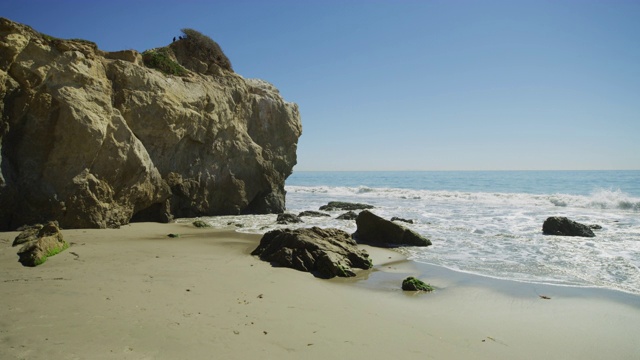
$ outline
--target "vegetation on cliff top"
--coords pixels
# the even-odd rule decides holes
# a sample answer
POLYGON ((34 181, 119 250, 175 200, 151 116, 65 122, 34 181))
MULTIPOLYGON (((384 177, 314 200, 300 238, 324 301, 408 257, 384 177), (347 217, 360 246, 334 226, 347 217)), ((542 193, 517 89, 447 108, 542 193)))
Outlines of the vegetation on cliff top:
POLYGON ((224 69, 231 71, 233 71, 231 63, 218 44, 209 37, 193 29, 186 28, 180 30, 187 36, 180 40, 185 42, 188 51, 195 57, 206 62, 212 62, 224 69))
POLYGON ((166 74, 181 76, 186 75, 188 71, 177 61, 176 56, 180 55, 174 51, 184 52, 185 50, 189 56, 209 64, 213 63, 226 70, 233 71, 230 61, 223 52, 219 45, 209 37, 193 29, 186 28, 181 30, 185 36, 180 38, 179 42, 176 42, 170 46, 148 50, 143 53, 143 60, 146 67, 158 69, 166 74), (176 50, 181 48, 182 50, 176 50))

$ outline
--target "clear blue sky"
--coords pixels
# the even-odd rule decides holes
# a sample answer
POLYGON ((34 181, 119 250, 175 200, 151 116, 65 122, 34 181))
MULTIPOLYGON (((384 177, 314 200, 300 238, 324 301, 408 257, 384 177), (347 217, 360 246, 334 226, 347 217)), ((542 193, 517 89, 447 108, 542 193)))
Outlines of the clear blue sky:
POLYGON ((30 25, 37 30, 60 38, 82 38, 95 41, 102 50, 136 49, 140 51, 168 44, 184 28, 194 28, 217 41, 230 59, 237 74, 264 79, 278 87, 286 100, 299 103, 304 131, 299 141, 297 170, 433 170, 640 169, 640 1, 516 1, 404 1, 400 0, 284 1, 64 1, 4 0, 0 6, 0 16, 30 25))

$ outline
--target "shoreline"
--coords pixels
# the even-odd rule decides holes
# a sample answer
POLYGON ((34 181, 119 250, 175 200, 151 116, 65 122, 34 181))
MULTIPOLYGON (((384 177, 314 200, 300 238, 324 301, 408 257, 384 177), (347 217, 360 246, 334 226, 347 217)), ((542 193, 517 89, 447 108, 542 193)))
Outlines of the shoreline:
POLYGON ((524 359, 605 358, 634 359, 640 351, 640 345, 635 338, 640 317, 640 298, 621 296, 590 288, 577 289, 488 278, 407 260, 403 255, 392 250, 366 247, 374 261, 374 270, 359 271, 356 278, 317 279, 310 274, 286 268, 277 268, 248 254, 258 245, 261 235, 240 233, 230 229, 196 228, 186 223, 135 223, 116 229, 62 230, 71 247, 37 268, 25 268, 17 261, 16 248, 10 246, 18 232, 0 233, 0 289, 5 300, 0 307, 0 358, 101 359, 139 359, 226 358, 297 358, 324 359, 328 357, 363 359, 390 357, 413 359, 435 358, 524 359), (400 283, 405 276, 415 276, 437 287, 434 293, 408 293, 400 291, 400 283), (180 238, 167 238, 168 233, 179 233, 180 238))

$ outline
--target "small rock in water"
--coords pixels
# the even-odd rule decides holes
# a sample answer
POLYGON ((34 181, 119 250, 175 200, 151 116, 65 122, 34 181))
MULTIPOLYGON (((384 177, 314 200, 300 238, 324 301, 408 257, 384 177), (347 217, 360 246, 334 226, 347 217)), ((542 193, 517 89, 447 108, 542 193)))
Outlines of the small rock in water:
POLYGON ((298 214, 299 217, 305 216, 310 217, 329 217, 332 215, 329 215, 329 214, 317 211, 303 211, 298 214))
POLYGON ((401 225, 387 220, 365 209, 357 215, 356 221, 357 229, 353 236, 359 243, 363 243, 375 246, 431 246, 431 241, 419 234, 401 225))
POLYGON ((347 212, 342 214, 337 217, 336 219, 341 220, 354 220, 356 219, 358 215, 353 211, 349 211, 347 212))
POLYGON ((398 221, 407 223, 412 224, 414 224, 414 221, 410 219, 406 219, 398 217, 392 217, 390 221, 398 221))
POLYGON ((327 204, 320 207, 319 210, 329 211, 342 210, 347 210, 345 211, 354 210, 361 210, 372 209, 375 207, 367 204, 355 203, 342 202, 336 201, 332 201, 327 204))
POLYGON ((434 290, 434 288, 428 284, 425 283, 420 280, 413 277, 409 277, 404 280, 403 281, 402 286, 402 290, 407 291, 421 291, 430 292, 434 290))
POLYGON ((587 237, 595 237, 595 235, 589 226, 573 221, 565 217, 548 217, 543 224, 543 234, 548 235, 570 236, 587 237))
POLYGON ((195 227, 202 228, 210 227, 210 225, 205 222, 201 220, 197 220, 192 223, 195 227))
POLYGON ((279 224, 284 224, 282 225, 296 223, 301 223, 303 222, 297 215, 288 213, 281 213, 283 214, 278 214, 276 222, 279 224))

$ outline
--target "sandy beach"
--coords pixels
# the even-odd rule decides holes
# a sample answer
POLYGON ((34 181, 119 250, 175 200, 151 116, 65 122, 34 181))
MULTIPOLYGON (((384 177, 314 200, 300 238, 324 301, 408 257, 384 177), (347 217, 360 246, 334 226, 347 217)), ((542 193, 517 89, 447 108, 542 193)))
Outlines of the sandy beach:
POLYGON ((89 230, 62 230, 72 247, 36 268, 22 267, 11 244, 18 232, 0 233, 0 359, 399 359, 640 359, 640 297, 611 291, 535 285, 489 279, 409 262, 394 251, 367 247, 375 263, 374 270, 362 271, 356 279, 323 280, 293 269, 276 268, 250 255, 261 236, 235 233, 232 229, 198 229, 187 223, 136 223, 117 229, 89 230), (403 277, 416 276, 438 288, 434 293, 407 294, 399 289, 403 277), (168 233, 180 234, 179 238, 167 238, 168 233))

